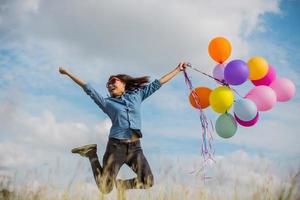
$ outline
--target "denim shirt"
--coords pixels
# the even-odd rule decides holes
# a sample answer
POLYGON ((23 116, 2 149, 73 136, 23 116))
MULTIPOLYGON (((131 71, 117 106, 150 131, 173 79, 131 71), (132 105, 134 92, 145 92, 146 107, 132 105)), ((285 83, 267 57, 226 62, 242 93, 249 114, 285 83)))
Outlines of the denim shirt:
POLYGON ((141 104, 143 100, 144 100, 156 91, 162 86, 157 78, 154 81, 147 85, 141 88, 131 91, 126 91, 122 96, 118 97, 109 97, 105 98, 98 93, 91 85, 90 83, 83 84, 83 89, 93 100, 97 104, 101 110, 109 116, 112 122, 112 128, 111 126, 109 137, 112 138, 123 139, 127 139, 131 138, 132 132, 134 129, 142 138, 141 127, 141 104))

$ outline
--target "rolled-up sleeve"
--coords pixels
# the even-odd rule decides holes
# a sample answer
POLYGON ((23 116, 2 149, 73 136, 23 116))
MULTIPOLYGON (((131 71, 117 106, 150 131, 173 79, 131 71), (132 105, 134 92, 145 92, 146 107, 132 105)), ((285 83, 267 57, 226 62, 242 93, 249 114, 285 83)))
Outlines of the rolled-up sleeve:
POLYGON ((83 88, 83 89, 86 93, 86 94, 90 96, 97 105, 101 108, 103 112, 107 113, 106 108, 106 102, 105 98, 101 97, 103 96, 101 95, 92 87, 90 83, 85 83, 87 84, 84 84, 82 88, 83 88))
POLYGON ((142 100, 142 101, 144 100, 151 95, 161 87, 161 84, 159 80, 157 79, 155 79, 155 80, 141 89, 140 92, 142 100))

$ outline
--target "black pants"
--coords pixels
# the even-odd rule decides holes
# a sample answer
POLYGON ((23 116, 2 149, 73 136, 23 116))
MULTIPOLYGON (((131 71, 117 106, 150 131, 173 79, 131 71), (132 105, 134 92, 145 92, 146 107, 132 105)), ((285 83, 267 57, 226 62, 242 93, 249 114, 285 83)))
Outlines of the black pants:
POLYGON ((117 139, 110 138, 108 142, 106 147, 106 151, 103 158, 103 168, 100 164, 96 153, 89 157, 91 165, 95 180, 101 192, 106 194, 112 191, 119 170, 123 164, 127 164, 138 176, 135 178, 126 180, 122 180, 122 184, 124 187, 124 189, 144 189, 148 188, 152 186, 154 181, 152 172, 148 163, 143 153, 139 140, 128 144, 124 143, 117 139))

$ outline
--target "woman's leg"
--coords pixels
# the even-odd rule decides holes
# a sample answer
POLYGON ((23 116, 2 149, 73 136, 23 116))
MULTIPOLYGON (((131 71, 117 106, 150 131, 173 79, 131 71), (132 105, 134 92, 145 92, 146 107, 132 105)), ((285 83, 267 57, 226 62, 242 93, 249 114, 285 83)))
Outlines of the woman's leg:
POLYGON ((102 168, 101 166, 96 152, 92 154, 88 157, 90 162, 94 177, 95 180, 97 185, 99 186, 100 182, 99 184, 99 178, 102 174, 103 169, 102 168))
POLYGON ((129 146, 129 154, 128 154, 126 163, 137 175, 137 177, 132 179, 124 180, 118 180, 117 185, 118 183, 118 187, 122 187, 124 189, 146 189, 152 187, 154 183, 154 178, 151 169, 147 160, 143 153, 142 148, 141 150, 140 142, 135 143, 129 146))
POLYGON ((110 192, 113 188, 113 186, 114 182, 119 170, 124 163, 125 161, 125 156, 126 150, 121 147, 123 146, 120 146, 111 141, 110 140, 107 144, 106 151, 103 158, 103 167, 101 167, 97 154, 97 149, 96 144, 87 145, 80 147, 72 149, 72 153, 77 153, 84 157, 90 158, 89 159, 95 180, 97 185, 101 192, 106 194, 110 192))
POLYGON ((102 168, 99 162, 97 154, 97 145, 95 144, 90 144, 86 145, 72 149, 72 153, 80 154, 81 156, 89 158, 90 163, 92 168, 93 174, 97 184, 98 185, 97 177, 101 176, 102 172, 102 168))
POLYGON ((111 140, 110 139, 107 145, 106 151, 103 157, 103 167, 101 172, 101 176, 97 176, 97 180, 95 179, 97 184, 99 188, 102 193, 106 194, 112 191, 115 181, 117 175, 121 167, 125 162, 126 156, 126 146, 117 143, 111 140))

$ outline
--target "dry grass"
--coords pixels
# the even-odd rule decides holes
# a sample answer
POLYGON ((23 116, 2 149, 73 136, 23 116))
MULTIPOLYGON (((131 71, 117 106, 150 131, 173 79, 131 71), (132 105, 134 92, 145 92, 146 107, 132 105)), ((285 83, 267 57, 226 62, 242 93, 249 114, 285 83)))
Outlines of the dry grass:
MULTIPOLYGON (((163 183, 159 183, 154 187, 148 190, 133 190, 126 192, 127 199, 134 200, 142 199, 145 200, 150 200, 154 199, 159 200, 187 200, 191 199, 204 200, 236 199, 267 200, 299 200, 300 198, 299 188, 300 178, 300 169, 296 172, 277 185, 271 177, 266 178, 263 183, 257 184, 254 179, 250 186, 245 190, 245 186, 241 185, 240 180, 235 180, 232 186, 224 187, 224 182, 215 180, 214 184, 208 183, 203 183, 198 185, 191 186, 187 184, 182 184, 178 178, 174 176, 168 179, 161 179, 163 183)), ((69 184, 63 189, 56 188, 52 183, 42 185, 34 186, 32 182, 27 183, 20 186, 16 182, 12 177, 6 176, 0 176, 0 200, 45 200, 88 200, 117 199, 117 195, 115 190, 110 194, 106 196, 101 195, 98 190, 93 184, 87 183, 78 183, 75 185, 69 184)))

